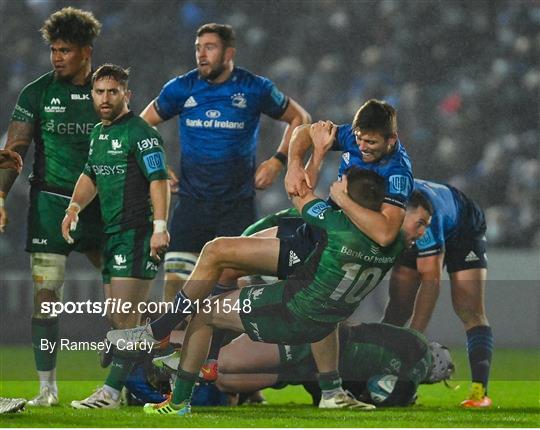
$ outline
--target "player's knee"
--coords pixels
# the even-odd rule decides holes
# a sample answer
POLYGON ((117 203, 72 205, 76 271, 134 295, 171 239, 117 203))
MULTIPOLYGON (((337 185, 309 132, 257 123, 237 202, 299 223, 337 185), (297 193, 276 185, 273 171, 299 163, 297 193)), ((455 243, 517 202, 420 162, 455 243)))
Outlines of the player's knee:
POLYGON ((34 291, 34 312, 33 317, 46 319, 53 317, 47 313, 41 313, 41 304, 45 302, 53 302, 62 301, 63 295, 63 289, 65 270, 66 256, 58 254, 44 253, 31 253, 31 267, 34 291))
POLYGON ((466 330, 475 326, 480 325, 487 325, 487 318, 483 309, 479 309, 465 305, 461 304, 456 304, 454 307, 456 313, 462 322, 466 330))
POLYGON ((230 252, 230 238, 223 237, 219 237, 212 240, 206 243, 201 253, 204 257, 204 261, 213 264, 220 261, 227 252, 230 252))

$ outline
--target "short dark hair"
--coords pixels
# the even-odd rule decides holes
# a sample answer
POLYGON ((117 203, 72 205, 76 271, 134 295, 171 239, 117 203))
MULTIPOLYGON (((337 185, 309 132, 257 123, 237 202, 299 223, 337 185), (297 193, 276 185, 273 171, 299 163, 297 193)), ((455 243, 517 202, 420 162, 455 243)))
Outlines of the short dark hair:
POLYGON ((235 47, 236 41, 236 36, 232 26, 225 24, 212 23, 208 23, 201 26, 196 32, 196 36, 199 37, 207 33, 213 33, 217 34, 220 38, 225 48, 231 47, 235 47))
POLYGON ((432 204, 428 198, 424 194, 418 190, 413 190, 413 191, 407 205, 407 208, 415 209, 419 207, 423 208, 428 212, 430 216, 433 215, 434 209, 432 204))
POLYGON ((91 46, 95 38, 99 35, 101 28, 101 24, 94 16, 92 12, 86 11, 71 7, 66 7, 49 16, 40 30, 42 36, 49 44, 59 40, 75 44, 79 46, 91 46))
POLYGON ((107 63, 100 66, 92 75, 91 81, 93 86, 96 81, 105 78, 112 78, 121 84, 126 88, 128 87, 129 75, 130 72, 129 69, 125 69, 120 66, 113 64, 107 63))
POLYGON ((383 202, 385 195, 385 179, 378 174, 372 171, 352 166, 343 173, 347 176, 347 192, 351 199, 361 206, 374 211, 379 211, 383 202))
POLYGON ((366 131, 379 132, 387 139, 397 132, 397 114, 395 108, 383 100, 370 99, 360 107, 360 108, 356 113, 353 120, 352 127, 353 131, 366 131))

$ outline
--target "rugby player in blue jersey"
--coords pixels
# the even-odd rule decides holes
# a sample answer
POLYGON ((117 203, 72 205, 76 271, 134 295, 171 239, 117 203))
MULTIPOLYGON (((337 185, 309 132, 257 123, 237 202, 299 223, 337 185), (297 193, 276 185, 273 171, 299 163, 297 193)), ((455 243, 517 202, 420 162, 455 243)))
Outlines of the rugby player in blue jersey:
POLYGON ((393 269, 390 281, 389 291, 390 299, 385 312, 384 322, 400 325, 404 325, 412 315, 410 327, 422 332, 426 329, 434 309, 439 294, 442 268, 445 263, 450 278, 452 303, 456 313, 463 323, 467 338, 467 347, 472 379, 471 396, 460 404, 464 407, 477 408, 490 407, 493 401, 486 395, 493 348, 493 335, 486 316, 484 301, 484 296, 487 274, 486 240, 485 236, 486 226, 483 212, 476 204, 458 190, 450 186, 422 180, 414 180, 414 188, 422 193, 431 203, 434 210, 431 223, 422 238, 416 241, 416 246, 404 252, 393 269))
POLYGON ((172 299, 189 275, 204 244, 218 236, 237 236, 256 219, 254 196, 255 190, 268 188, 286 165, 289 141, 294 128, 310 121, 310 116, 298 103, 285 95, 269 80, 234 65, 235 50, 235 33, 230 25, 211 23, 202 26, 196 31, 195 50, 197 68, 166 83, 157 98, 146 107, 141 115, 152 127, 177 115, 182 153, 180 167, 179 200, 172 215, 170 228, 171 242, 164 263, 166 274, 165 299, 172 299), (256 167, 255 159, 261 113, 288 124, 275 155, 256 167))

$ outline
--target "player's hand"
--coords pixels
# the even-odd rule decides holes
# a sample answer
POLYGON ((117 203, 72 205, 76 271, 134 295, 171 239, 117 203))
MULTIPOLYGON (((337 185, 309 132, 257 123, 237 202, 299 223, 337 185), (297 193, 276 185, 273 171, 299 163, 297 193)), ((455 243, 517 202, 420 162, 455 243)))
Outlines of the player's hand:
POLYGON ((159 233, 158 232, 154 232, 151 237, 150 244, 150 257, 157 261, 161 261, 160 254, 163 254, 169 246, 170 237, 168 231, 164 231, 159 233))
POLYGON ((179 180, 173 169, 169 166, 168 165, 169 185, 171 193, 175 193, 178 192, 179 188, 179 180))
POLYGON ((331 149, 335 139, 337 128, 331 121, 319 121, 316 123, 314 123, 310 126, 309 133, 313 143, 314 152, 317 152, 323 155, 331 149))
POLYGON ((290 197, 296 196, 300 197, 304 197, 312 188, 311 181, 305 169, 301 166, 289 165, 285 179, 285 187, 286 191, 290 197))
POLYGON ((68 209, 65 216, 62 222, 62 235, 68 244, 73 244, 75 240, 71 237, 70 232, 76 230, 77 224, 79 219, 77 211, 68 209))
POLYGON ((23 161, 21 157, 17 152, 7 149, 0 149, 0 168, 5 169, 13 169, 20 173, 22 169, 23 165, 23 161))
POLYGON ((337 205, 341 207, 345 199, 349 199, 347 188, 347 178, 344 174, 341 179, 336 181, 331 185, 330 190, 330 197, 337 205))
POLYGON ((0 233, 4 233, 8 223, 9 222, 8 217, 7 211, 4 206, 0 206, 0 233))
POLYGON ((255 185, 256 189, 263 190, 271 186, 274 182, 280 173, 284 166, 279 160, 274 157, 271 157, 260 164, 257 169, 255 175, 255 185))

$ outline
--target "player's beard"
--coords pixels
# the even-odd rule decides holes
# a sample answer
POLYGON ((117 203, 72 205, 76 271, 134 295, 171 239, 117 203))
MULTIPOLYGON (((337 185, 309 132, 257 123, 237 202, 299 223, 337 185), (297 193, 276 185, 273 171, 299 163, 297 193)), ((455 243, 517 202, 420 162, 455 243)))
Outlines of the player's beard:
POLYGON ((212 66, 210 72, 206 74, 203 73, 199 67, 199 73, 202 78, 209 81, 213 81, 219 77, 225 70, 224 59, 224 53, 220 59, 220 60, 216 66, 212 66))

